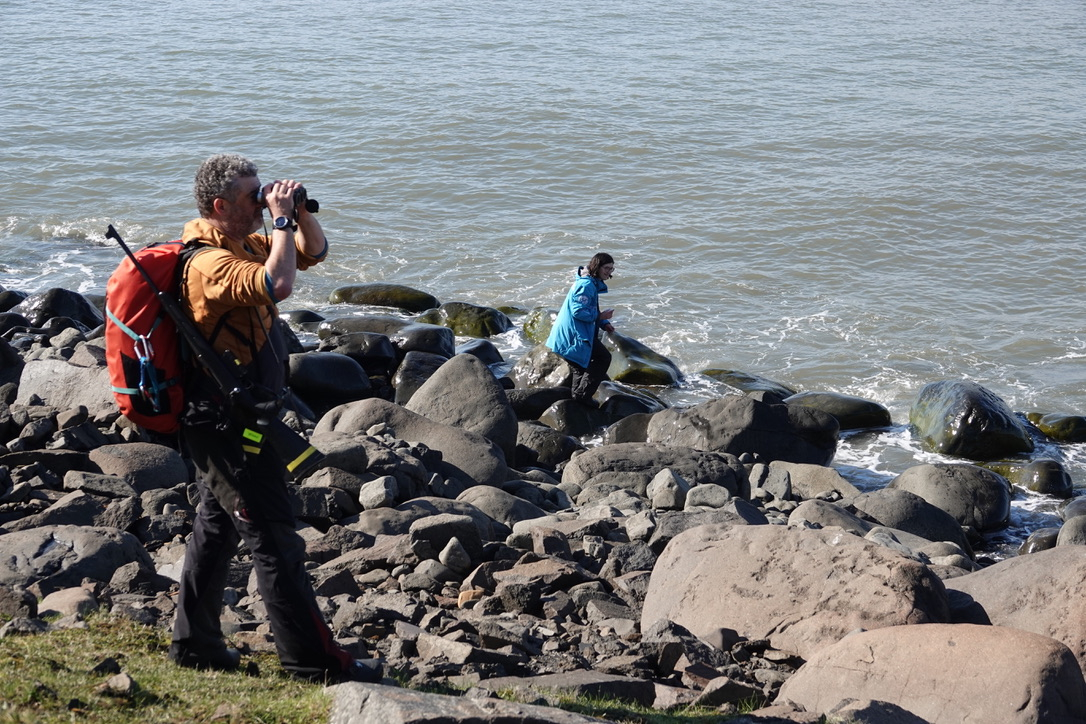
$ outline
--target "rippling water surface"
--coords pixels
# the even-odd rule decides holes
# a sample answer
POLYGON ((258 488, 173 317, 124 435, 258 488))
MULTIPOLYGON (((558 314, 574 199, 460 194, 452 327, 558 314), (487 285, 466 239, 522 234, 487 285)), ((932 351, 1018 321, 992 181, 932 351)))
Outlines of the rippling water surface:
MULTIPOLYGON (((1086 212, 1086 6, 1077 0, 866 2, 484 2, 480 3, 378 2, 153 4, 108 0, 89 5, 11 0, 5 4, 5 62, 0 69, 0 285, 31 291, 57 286, 99 292, 120 255, 102 236, 109 222, 135 243, 174 238, 194 212, 190 183, 197 164, 212 152, 237 151, 257 160, 264 178, 298 177, 322 203, 321 218, 335 246, 331 260, 306 275, 291 304, 325 309, 329 291, 346 282, 385 280, 424 288, 442 299, 528 307, 559 304, 575 267, 603 248, 619 260, 610 296, 623 330, 673 358, 692 378, 683 396, 714 394, 694 373, 707 367, 736 368, 772 377, 801 390, 835 390, 878 400, 894 413, 894 429, 847 441, 837 459, 857 481, 878 484, 925 456, 905 429, 909 407, 922 385, 940 379, 973 379, 1020 409, 1086 414, 1086 334, 1083 330, 1086 212)), ((1016 510, 1021 531, 1044 521, 1053 501, 1022 500, 1016 510)), ((1086 485, 1086 450, 1065 445, 1046 451, 1065 459, 1080 487, 1086 485)), ((512 356, 524 345, 515 335, 500 341, 512 356)))

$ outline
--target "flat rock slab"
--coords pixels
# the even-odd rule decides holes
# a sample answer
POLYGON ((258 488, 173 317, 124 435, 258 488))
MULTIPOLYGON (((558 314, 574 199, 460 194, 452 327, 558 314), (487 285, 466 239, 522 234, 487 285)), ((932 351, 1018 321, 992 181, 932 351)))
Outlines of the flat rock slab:
POLYGON ((329 724, 598 724, 604 720, 555 709, 489 698, 481 699, 424 693, 412 690, 374 684, 349 683, 328 687, 334 696, 329 724))

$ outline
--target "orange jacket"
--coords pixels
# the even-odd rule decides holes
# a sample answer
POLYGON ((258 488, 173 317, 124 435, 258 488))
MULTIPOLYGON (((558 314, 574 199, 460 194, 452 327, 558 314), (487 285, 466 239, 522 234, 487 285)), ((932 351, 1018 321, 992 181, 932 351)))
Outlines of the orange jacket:
MULTIPOLYGON (((185 224, 182 239, 187 242, 195 239, 213 247, 196 253, 186 266, 181 282, 180 294, 182 306, 217 352, 230 350, 244 366, 250 364, 267 343, 267 332, 271 329, 277 315, 276 301, 271 294, 264 266, 270 251, 270 238, 262 234, 252 234, 240 240, 227 236, 202 217, 185 224)), ((297 257, 297 269, 304 270, 322 260, 299 251, 297 257)))

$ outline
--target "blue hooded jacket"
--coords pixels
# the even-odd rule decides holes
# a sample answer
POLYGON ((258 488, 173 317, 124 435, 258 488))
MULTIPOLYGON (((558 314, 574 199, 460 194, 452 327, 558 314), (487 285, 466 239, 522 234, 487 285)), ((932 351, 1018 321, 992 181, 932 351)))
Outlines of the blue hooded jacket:
POLYGON ((582 267, 578 267, 576 280, 571 287, 553 325, 545 345, 565 359, 583 368, 588 365, 598 328, 606 324, 606 320, 599 320, 599 306, 598 295, 607 292, 606 284, 601 280, 588 275, 581 276, 582 267))

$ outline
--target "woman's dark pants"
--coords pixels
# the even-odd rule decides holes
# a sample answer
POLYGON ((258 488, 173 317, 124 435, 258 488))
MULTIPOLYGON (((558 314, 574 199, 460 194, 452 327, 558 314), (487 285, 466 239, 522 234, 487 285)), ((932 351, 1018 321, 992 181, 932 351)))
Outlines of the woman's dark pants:
POLYGON ((612 360, 611 354, 597 336, 594 340, 591 356, 587 367, 582 367, 571 362, 569 363, 572 370, 572 384, 571 391, 574 399, 582 402, 591 401, 602 381, 609 379, 607 372, 612 360))

